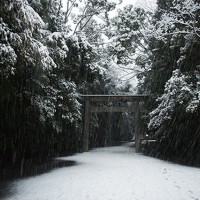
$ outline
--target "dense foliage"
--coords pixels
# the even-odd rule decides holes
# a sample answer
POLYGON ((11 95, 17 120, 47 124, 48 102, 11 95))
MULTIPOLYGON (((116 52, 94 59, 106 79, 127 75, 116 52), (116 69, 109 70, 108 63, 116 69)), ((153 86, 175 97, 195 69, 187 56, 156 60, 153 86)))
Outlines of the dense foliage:
MULTIPOLYGON (((116 93, 119 89, 113 89, 114 83, 109 75, 108 63, 106 60, 106 48, 100 44, 102 41, 100 30, 105 28, 105 23, 97 23, 93 18, 103 13, 106 23, 108 23, 108 12, 114 8, 116 4, 105 1, 97 0, 85 2, 79 10, 78 14, 74 14, 72 10, 77 9, 79 1, 67 1, 67 8, 65 12, 62 8, 62 0, 52 0, 21 0, 13 1, 1 0, 0 4, 0 121, 0 166, 20 162, 25 159, 40 158, 50 158, 56 155, 69 154, 82 151, 82 126, 83 103, 80 98, 80 94, 95 94, 116 93), (74 30, 69 26, 73 22, 68 23, 72 18, 75 25, 74 30)), ((105 115, 96 115, 92 117, 92 129, 108 126, 105 115)), ((98 135, 90 136, 93 138, 102 136, 103 140, 93 141, 92 146, 100 146, 105 145, 105 140, 107 132, 103 129, 99 129, 98 135)), ((128 123, 126 119, 122 116, 124 123, 128 123)), ((117 120, 123 115, 119 114, 117 120)), ((120 136, 117 141, 121 139, 120 136)))
MULTIPOLYGON (((62 15, 57 15, 57 20, 61 23, 46 23, 52 18, 57 14, 59 8, 55 5, 56 1, 45 6, 41 6, 39 12, 44 13, 46 16, 40 16, 31 6, 28 1, 1 1, 1 17, 1 27, 0 31, 1 37, 1 83, 0 87, 1 95, 0 99, 1 105, 1 136, 1 156, 5 156, 10 161, 11 156, 13 162, 24 157, 39 155, 58 153, 67 149, 67 152, 76 151, 80 136, 78 125, 81 119, 80 108, 80 104, 77 100, 77 87, 83 83, 80 80, 84 75, 88 69, 87 63, 90 58, 85 52, 91 53, 91 47, 87 46, 81 46, 78 41, 80 39, 67 37, 67 30, 65 26, 62 27, 62 15), (85 63, 80 66, 80 62, 85 63)), ((34 6, 38 3, 36 0, 34 6)))
POLYGON ((200 136, 199 132, 200 108, 200 91, 199 84, 200 73, 199 69, 200 63, 199 53, 200 41, 199 32, 200 34, 200 23, 199 19, 200 9, 200 5, 198 1, 189 0, 179 1, 174 1, 158 1, 158 6, 153 18, 152 22, 144 32, 148 40, 147 44, 149 53, 148 59, 150 64, 146 65, 146 69, 141 75, 140 92, 145 92, 151 94, 150 99, 146 107, 146 114, 143 113, 149 131, 153 132, 157 142, 154 147, 150 152, 153 155, 166 159, 187 164, 200 165, 200 136))
MULTIPOLYGON (((157 0, 157 8, 154 13, 130 5, 118 10, 117 15, 110 19, 109 14, 116 6, 112 1, 104 0, 80 1, 82 0, 66 0, 66 10, 62 9, 62 0, 17 0, 13 1, 1 0, 0 5, 0 151, 0 166, 9 163, 15 163, 22 160, 37 157, 51 157, 57 155, 74 153, 82 150, 82 126, 83 103, 79 94, 111 94, 136 92, 150 95, 145 107, 141 107, 142 129, 143 133, 149 132, 157 141, 153 147, 146 153, 166 159, 193 165, 200 165, 200 124, 200 62, 199 52, 200 46, 200 2, 196 0, 157 0), (132 79, 137 75, 139 82, 137 89, 133 87, 132 79)), ((93 114, 90 135, 90 147, 103 146, 131 138, 133 134, 133 116, 127 113, 107 114, 93 114)), ((107 106, 113 106, 109 102, 107 106)), ((120 105, 119 101, 114 104, 120 105)))

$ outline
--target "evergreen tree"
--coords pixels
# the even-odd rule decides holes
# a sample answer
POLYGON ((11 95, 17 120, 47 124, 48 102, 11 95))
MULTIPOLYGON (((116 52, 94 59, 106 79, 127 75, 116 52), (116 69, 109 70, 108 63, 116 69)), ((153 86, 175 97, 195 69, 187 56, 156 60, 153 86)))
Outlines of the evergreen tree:
POLYGON ((86 41, 84 35, 80 36, 75 35, 69 36, 69 29, 65 23, 66 13, 61 10, 62 6, 61 1, 20 1, 0 1, 0 33, 1 39, 0 44, 1 48, 0 53, 0 76, 1 80, 0 87, 0 101, 1 105, 0 110, 1 116, 0 120, 1 128, 1 134, 0 147, 2 162, 6 161, 14 163, 21 159, 37 156, 47 155, 46 158, 59 154, 63 152, 70 153, 81 151, 82 138, 81 117, 81 106, 78 93, 82 92, 89 93, 93 91, 98 92, 99 88, 103 90, 105 84, 102 76, 94 58, 96 53, 94 47, 86 41))
POLYGON ((199 13, 200 8, 198 3, 194 1, 186 1, 172 1, 167 4, 163 2, 159 1, 158 8, 152 25, 148 31, 147 36, 149 39, 149 49, 151 53, 149 59, 151 62, 147 71, 144 71, 144 80, 141 84, 140 90, 151 94, 151 98, 148 103, 146 109, 146 113, 151 112, 148 120, 149 122, 149 130, 154 131, 158 141, 156 146, 153 150, 156 155, 166 159, 170 159, 176 161, 184 163, 189 163, 195 165, 199 165, 199 158, 198 154, 199 150, 199 136, 198 132, 199 126, 196 122, 199 120, 199 90, 198 86, 199 80, 199 64, 200 60, 197 56, 199 47, 199 38, 198 34, 199 26, 199 21, 197 17, 199 13), (190 148, 189 152, 184 148, 190 148))

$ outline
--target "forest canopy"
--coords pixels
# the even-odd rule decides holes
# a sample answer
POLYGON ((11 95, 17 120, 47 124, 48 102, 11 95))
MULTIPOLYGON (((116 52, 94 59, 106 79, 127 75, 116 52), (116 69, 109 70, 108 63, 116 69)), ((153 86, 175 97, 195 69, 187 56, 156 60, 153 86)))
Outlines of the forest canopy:
MULTIPOLYGON (((142 134, 148 132, 156 139, 155 145, 146 152, 147 154, 178 162, 195 165, 200 165, 200 127, 199 123, 200 99, 200 59, 199 55, 200 43, 200 0, 157 0, 157 7, 152 11, 130 5, 120 8, 115 16, 110 17, 110 12, 116 9, 116 3, 110 0, 94 0, 90 1, 68 0, 64 10, 61 0, 0 0, 0 7, 0 150, 1 154, 0 158, 2 167, 4 162, 13 163, 17 162, 24 158, 42 157, 47 154, 49 158, 56 155, 69 154, 82 151, 82 125, 83 103, 80 98, 80 94, 146 94, 150 95, 148 102, 141 106, 141 120, 142 134), (136 78, 138 83, 136 88, 136 78)), ((133 117, 126 113, 114 115, 106 114, 96 114, 92 116, 90 143, 90 147, 95 147, 122 140, 130 140, 133 135, 133 117), (108 131, 109 123, 113 127, 111 135, 108 131)))

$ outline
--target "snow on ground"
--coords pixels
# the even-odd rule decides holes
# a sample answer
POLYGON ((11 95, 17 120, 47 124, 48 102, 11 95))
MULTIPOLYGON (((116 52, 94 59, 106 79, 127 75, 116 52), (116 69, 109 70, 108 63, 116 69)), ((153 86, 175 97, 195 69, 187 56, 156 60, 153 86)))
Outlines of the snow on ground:
POLYGON ((45 174, 34 177, 16 181, 13 189, 17 193, 13 196, 6 199, 9 200, 181 200, 200 199, 200 168, 195 168, 182 166, 170 163, 138 154, 134 153, 133 149, 128 146, 119 146, 121 147, 99 148, 89 152, 68 157, 58 158, 64 160, 73 160, 79 163, 75 166, 57 169, 45 174))

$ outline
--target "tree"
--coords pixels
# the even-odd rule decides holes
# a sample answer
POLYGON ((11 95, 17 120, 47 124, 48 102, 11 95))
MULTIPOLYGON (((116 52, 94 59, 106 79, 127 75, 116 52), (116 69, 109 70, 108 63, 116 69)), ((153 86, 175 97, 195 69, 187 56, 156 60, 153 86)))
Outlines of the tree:
POLYGON ((114 9, 116 4, 112 2, 110 2, 106 0, 92 0, 88 1, 85 1, 84 7, 80 8, 80 14, 79 14, 75 16, 74 21, 76 25, 74 29, 74 33, 82 32, 83 31, 84 33, 84 30, 87 25, 94 17, 98 17, 99 19, 107 24, 109 24, 108 13, 114 9))
POLYGON ((127 64, 135 62, 135 60, 138 55, 138 54, 142 56, 142 54, 146 51, 145 40, 146 39, 142 31, 145 27, 149 23, 150 13, 141 8, 134 8, 133 5, 129 5, 120 10, 119 10, 118 14, 114 19, 113 17, 112 22, 110 30, 108 30, 108 36, 112 41, 112 42, 109 47, 111 50, 112 56, 115 56, 114 61, 115 59, 118 64, 123 64, 127 65, 127 64))
POLYGON ((153 150, 153 154, 163 158, 185 163, 189 163, 195 165, 199 165, 199 158, 198 154, 199 150, 199 134, 197 134, 199 126, 196 122, 200 119, 198 114, 199 110, 199 70, 198 68, 200 61, 197 55, 199 47, 199 37, 198 35, 199 23, 198 19, 199 7, 198 1, 170 1, 166 3, 159 1, 158 9, 152 24, 146 31, 146 35, 148 39, 148 44, 150 53, 149 56, 151 63, 148 68, 148 70, 143 73, 144 78, 141 84, 140 90, 148 92, 152 95, 146 107, 146 114, 150 113, 147 123, 150 131, 155 131, 155 137, 157 137, 158 142, 153 150), (187 153, 184 149, 186 147, 190 149, 187 153), (194 156, 194 160, 190 158, 194 156))
POLYGON ((79 98, 79 92, 84 91, 88 94, 92 90, 99 88, 98 82, 103 80, 102 76, 98 67, 92 64, 94 59, 95 51, 93 47, 83 37, 75 35, 70 37, 68 28, 65 24, 65 14, 61 8, 61 1, 33 1, 16 1, 12 2, 4 1, 0 1, 0 31, 1 39, 0 44, 1 48, 0 53, 0 91, 1 95, 0 100, 1 104, 0 113, 1 133, 0 148, 2 160, 14 163, 22 159, 37 156, 48 155, 47 159, 53 155, 57 155, 63 152, 70 153, 81 151, 81 142, 82 132, 80 124, 81 122, 81 106, 79 98))

